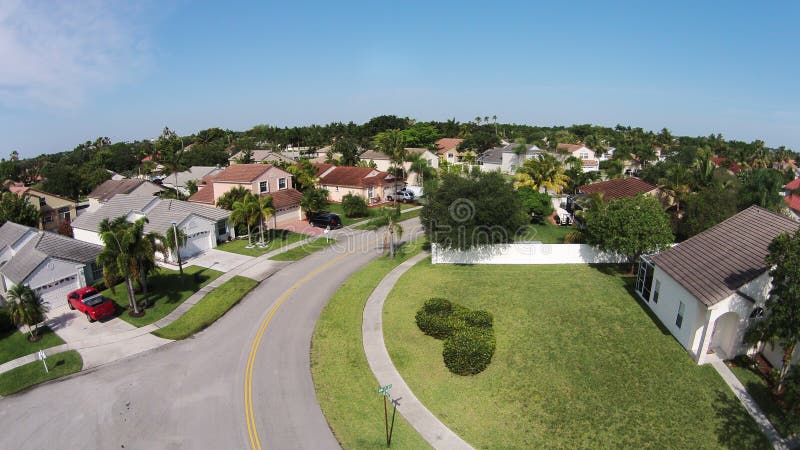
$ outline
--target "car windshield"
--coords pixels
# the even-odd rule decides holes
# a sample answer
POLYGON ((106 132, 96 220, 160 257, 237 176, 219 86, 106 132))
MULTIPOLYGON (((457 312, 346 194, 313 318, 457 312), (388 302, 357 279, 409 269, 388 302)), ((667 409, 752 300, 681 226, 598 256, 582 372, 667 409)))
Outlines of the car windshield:
POLYGON ((97 294, 90 297, 83 299, 82 302, 88 306, 93 306, 91 307, 97 306, 105 302, 106 300, 102 295, 98 294, 97 294))

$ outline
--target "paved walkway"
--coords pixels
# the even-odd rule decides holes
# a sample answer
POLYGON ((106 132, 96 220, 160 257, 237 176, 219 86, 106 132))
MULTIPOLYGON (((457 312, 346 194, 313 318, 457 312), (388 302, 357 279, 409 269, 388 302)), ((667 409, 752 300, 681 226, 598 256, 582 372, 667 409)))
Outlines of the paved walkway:
MULTIPOLYGON (((65 313, 49 318, 46 322, 67 343, 45 349, 45 354, 50 355, 69 350, 78 350, 84 362, 82 371, 162 346, 172 341, 154 336, 150 333, 168 325, 179 318, 209 293, 237 275, 246 276, 260 282, 290 263, 286 262, 272 261, 268 258, 307 243, 314 238, 309 238, 280 248, 256 258, 251 258, 226 272, 196 292, 169 314, 155 323, 137 328, 115 317, 106 323, 98 322, 87 326, 95 329, 99 326, 114 327, 115 333, 87 333, 83 336, 70 333, 59 333, 65 321, 86 320, 82 317, 70 317, 73 312, 64 307, 65 313)), ((0 373, 37 360, 37 352, 0 364, 0 373)))
POLYGON ((718 358, 711 358, 711 364, 717 371, 743 405, 748 413, 750 414, 775 449, 786 449, 790 448, 782 438, 755 401, 749 394, 744 386, 724 362, 718 358))
POLYGON ((429 256, 427 253, 421 253, 400 264, 390 272, 379 284, 368 299, 363 313, 362 332, 365 353, 370 367, 381 386, 391 384, 393 397, 402 399, 397 409, 412 426, 432 447, 439 449, 472 449, 472 447, 436 418, 415 396, 393 364, 384 343, 382 327, 382 312, 384 302, 395 284, 402 275, 415 264, 429 256))

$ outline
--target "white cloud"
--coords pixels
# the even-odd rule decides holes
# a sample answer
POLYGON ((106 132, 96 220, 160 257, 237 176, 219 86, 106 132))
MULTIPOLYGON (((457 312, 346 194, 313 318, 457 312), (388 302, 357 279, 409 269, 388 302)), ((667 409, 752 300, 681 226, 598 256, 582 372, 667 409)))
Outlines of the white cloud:
POLYGON ((146 64, 146 43, 136 18, 140 12, 122 4, 97 1, 46 1, 0 0, 0 102, 11 108, 44 106, 68 109, 80 106, 92 89, 112 85, 126 78, 146 64))

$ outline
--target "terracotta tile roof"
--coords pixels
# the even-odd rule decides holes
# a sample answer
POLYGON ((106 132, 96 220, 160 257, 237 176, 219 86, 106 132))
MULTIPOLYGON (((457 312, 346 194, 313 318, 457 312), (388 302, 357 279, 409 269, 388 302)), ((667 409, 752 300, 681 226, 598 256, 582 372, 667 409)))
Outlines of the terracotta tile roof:
POLYGON ((465 140, 464 139, 456 138, 440 138, 436 143, 438 153, 442 154, 450 150, 457 149, 458 145, 465 140))
POLYGON ((223 182, 230 182, 249 183, 260 176, 273 166, 269 164, 234 164, 218 173, 214 177, 214 181, 223 182))
POLYGON ((797 178, 792 181, 786 184, 784 187, 788 192, 784 200, 788 207, 796 211, 800 212, 800 194, 791 192, 800 189, 800 178, 797 178))
POLYGON ((635 177, 630 177, 610 180, 581 186, 578 188, 579 192, 586 194, 591 194, 599 192, 603 193, 603 197, 606 201, 643 194, 654 191, 657 187, 635 177))
POLYGON ((335 166, 334 164, 320 163, 312 163, 312 166, 316 168, 317 170, 317 174, 316 174, 319 178, 319 176, 330 168, 335 166))
POLYGON ((792 190, 800 189, 800 178, 796 178, 784 186, 785 189, 792 190))
POLYGON ((208 182, 207 184, 199 188, 196 193, 189 197, 188 201, 196 203, 208 204, 209 205, 214 205, 214 189, 213 182, 208 182))
POLYGON ((328 171, 324 176, 320 176, 319 184, 329 186, 341 186, 362 188, 368 186, 378 185, 388 181, 394 181, 394 177, 389 173, 366 167, 338 166, 334 166, 333 170, 328 171))
POLYGON ((705 305, 711 306, 727 298, 743 285, 764 273, 768 268, 764 261, 768 253, 768 246, 774 238, 783 232, 794 233, 800 225, 788 218, 756 206, 752 206, 711 228, 679 244, 652 257, 653 262, 705 305))
POLYGON ((709 159, 715 164, 720 167, 729 167, 730 171, 734 173, 734 174, 738 174, 741 170, 740 166, 736 163, 728 158, 718 157, 713 157, 709 159))
POLYGON ((579 149, 584 147, 584 145, 580 144, 579 144, 558 143, 556 148, 559 150, 566 150, 570 152, 573 152, 579 149))
POLYGON ((286 189, 262 195, 272 197, 273 206, 275 209, 279 209, 296 206, 299 206, 303 195, 302 193, 294 189, 286 189))

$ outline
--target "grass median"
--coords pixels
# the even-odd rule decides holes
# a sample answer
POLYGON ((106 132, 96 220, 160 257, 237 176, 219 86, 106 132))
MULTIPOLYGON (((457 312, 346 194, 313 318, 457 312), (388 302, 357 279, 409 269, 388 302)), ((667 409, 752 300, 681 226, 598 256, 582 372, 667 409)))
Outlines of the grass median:
MULTIPOLYGON (((312 373, 318 400, 329 424, 339 442, 344 449, 367 448, 379 448, 385 446, 383 403, 377 391, 378 384, 368 365, 363 348, 361 329, 363 310, 368 297, 385 275, 409 257, 419 252, 422 243, 416 242, 402 248, 395 259, 382 257, 371 263, 347 280, 331 299, 318 320, 312 343, 311 356, 312 373)), ((398 414, 395 421, 391 447, 416 449, 429 447, 419 434, 398 414)))
POLYGON ((42 362, 38 360, 10 370, 4 373, 0 374, 0 395, 6 396, 34 385, 61 377, 80 371, 83 364, 82 359, 77 351, 72 350, 48 356, 46 360, 49 372, 45 372, 42 362))
POLYGON ((209 293, 181 317, 165 327, 153 332, 154 335, 164 338, 175 340, 184 339, 204 329, 216 321, 235 305, 250 291, 259 283, 243 276, 235 276, 209 293))
MULTIPOLYGON (((238 239, 218 245, 215 249, 248 256, 257 257, 280 248, 308 238, 307 235, 279 229, 272 229, 264 231, 264 239, 267 244, 263 247, 245 248, 249 243, 247 238, 242 239, 238 239)), ((257 244, 259 240, 257 235, 252 237, 253 244, 257 244)))
POLYGON ((282 253, 276 255, 270 258, 271 260, 282 261, 297 261, 315 252, 334 244, 337 240, 333 239, 328 239, 321 237, 306 243, 282 253))

